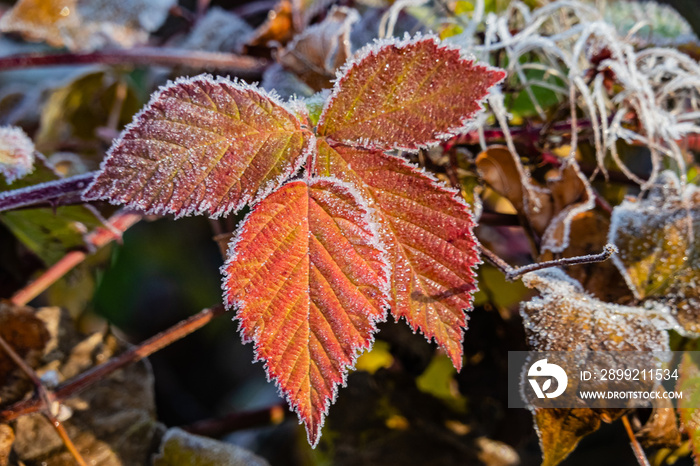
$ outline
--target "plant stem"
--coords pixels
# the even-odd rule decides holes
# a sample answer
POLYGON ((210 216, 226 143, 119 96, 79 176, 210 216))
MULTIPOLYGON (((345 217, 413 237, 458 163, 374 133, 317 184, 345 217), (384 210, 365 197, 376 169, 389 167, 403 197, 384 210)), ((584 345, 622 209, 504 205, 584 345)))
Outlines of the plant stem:
POLYGON ((534 271, 549 268, 605 261, 618 251, 616 246, 612 244, 607 244, 601 253, 546 261, 515 268, 506 263, 506 262, 492 251, 480 244, 479 248, 482 255, 505 275, 506 280, 513 281, 521 277, 525 274, 534 271))
POLYGON ((37 53, 10 55, 0 58, 0 70, 48 66, 72 65, 87 64, 158 66, 172 67, 179 66, 197 69, 226 71, 232 74, 243 76, 259 76, 268 65, 268 61, 248 56, 242 56, 226 53, 196 51, 174 48, 137 47, 136 48, 107 50, 85 53, 37 53))
MULTIPOLYGON (((145 341, 140 345, 132 348, 102 364, 94 367, 66 382, 58 386, 53 393, 53 398, 56 402, 60 403, 84 390, 115 371, 140 360, 179 340, 202 327, 216 317, 225 313, 223 304, 204 310, 145 341)), ((0 412, 0 422, 9 422, 21 416, 42 410, 46 403, 38 397, 33 398, 16 403, 0 412)))
POLYGON ((84 190, 93 180, 98 172, 90 172, 71 177, 34 185, 27 187, 0 193, 0 212, 12 210, 25 207, 47 205, 55 206, 69 204, 84 203, 80 197, 84 190))
POLYGON ((630 443, 633 450, 636 458, 640 466, 651 466, 642 448, 634 434, 629 421, 626 414, 622 416, 622 421, 626 431, 630 439, 630 443))
MULTIPOLYGON (((15 293, 10 299, 11 303, 17 306, 25 305, 79 264, 89 255, 85 251, 71 251, 64 256, 35 280, 15 293)), ((87 236, 86 241, 89 245, 95 248, 100 248, 116 239, 120 239, 119 232, 123 232, 136 223, 141 219, 141 214, 126 211, 119 211, 107 221, 112 228, 99 227, 87 236)))

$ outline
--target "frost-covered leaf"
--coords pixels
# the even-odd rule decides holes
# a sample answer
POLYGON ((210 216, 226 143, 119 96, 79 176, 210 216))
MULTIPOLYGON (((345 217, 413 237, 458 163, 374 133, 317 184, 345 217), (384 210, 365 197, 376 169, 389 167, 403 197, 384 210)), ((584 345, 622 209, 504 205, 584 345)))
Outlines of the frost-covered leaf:
POLYGON ((595 410, 584 408, 563 409, 559 408, 537 409, 534 414, 534 420, 543 455, 542 466, 556 466, 568 456, 575 448, 583 437, 598 430, 601 422, 600 416, 595 410))
POLYGON ((178 428, 171 428, 164 434, 159 453, 153 459, 153 466, 178 466, 182 465, 199 466, 269 466, 269 463, 262 458, 236 445, 188 433, 178 428))
POLYGON ((460 51, 441 45, 435 37, 419 37, 412 39, 408 37, 401 41, 380 41, 361 50, 339 73, 339 79, 320 119, 317 133, 334 141, 381 149, 403 148, 412 149, 431 144, 462 130, 479 109, 490 88, 504 78, 505 72, 483 65, 476 65, 472 59, 463 57, 460 51))
POLYGON ((665 331, 673 326, 664 308, 659 306, 648 309, 607 303, 598 300, 585 293, 580 284, 566 275, 560 269, 547 269, 542 271, 528 273, 523 278, 524 285, 538 290, 540 295, 521 305, 521 314, 523 318, 529 346, 537 351, 669 351, 668 333, 665 331))
POLYGON ((696 464, 700 458, 700 410, 696 409, 700 401, 700 371, 700 361, 697 356, 698 352, 687 352, 683 355, 679 369, 680 378, 675 389, 683 392, 684 394, 689 393, 691 396, 679 399, 677 405, 681 426, 684 432, 689 436, 696 464))
POLYGON ((322 425, 330 404, 335 398, 338 385, 343 383, 359 352, 371 346, 377 322, 386 318, 386 267, 384 253, 370 222, 369 210, 349 186, 330 179, 316 179, 308 185, 301 180, 287 184, 260 201, 242 224, 229 252, 229 257, 223 268, 226 305, 238 308, 237 316, 243 340, 255 342, 257 359, 264 361, 268 377, 274 379, 305 425, 310 443, 315 446, 319 438, 322 425))
POLYGON ((244 20, 234 13, 225 10, 217 6, 208 9, 204 17, 199 20, 182 45, 183 48, 197 50, 202 50, 214 52, 221 52, 238 53, 250 34, 252 33, 252 29, 244 20))
POLYGON ((457 369, 462 367, 462 341, 467 322, 465 311, 472 309, 472 294, 476 288, 474 268, 480 261, 472 231, 473 224, 469 208, 455 191, 450 190, 433 178, 400 158, 379 152, 340 146, 332 146, 320 139, 316 171, 325 176, 334 176, 355 184, 369 201, 381 226, 380 236, 387 248, 391 267, 391 312, 397 319, 404 317, 414 330, 419 330, 429 339, 433 338, 446 351, 457 369))
POLYGON ((0 30, 4 32, 18 32, 30 40, 45 41, 51 45, 58 47, 64 46, 72 50, 92 50, 109 46, 131 47, 146 42, 150 32, 155 31, 166 19, 170 8, 176 4, 176 0, 21 0, 0 19, 0 30))
POLYGON ((5 126, 0 128, 0 171, 8 184, 12 183, 15 179, 22 178, 33 170, 34 162, 34 145, 31 139, 18 127, 5 126))
POLYGON ((637 299, 653 299, 669 304, 684 330, 700 334, 700 190, 691 184, 681 188, 678 178, 670 172, 665 172, 660 175, 658 182, 645 199, 626 200, 613 210, 609 239, 621 251, 613 259, 637 299))
POLYGON ((644 44, 650 42, 656 45, 667 45, 698 41, 686 19, 671 6, 658 3, 654 1, 646 1, 644 2, 612 2, 607 5, 605 12, 606 19, 615 26, 619 33, 624 36, 632 32, 635 40, 644 44))
POLYGON ((136 116, 112 147, 102 165, 100 174, 86 192, 85 199, 105 199, 154 213, 173 213, 178 216, 207 212, 215 217, 240 208, 266 191, 278 186, 298 169, 311 145, 312 135, 293 114, 272 96, 257 88, 238 82, 203 75, 193 79, 181 79, 164 87, 154 95, 146 108, 136 116))
POLYGON ((315 91, 331 87, 331 81, 335 76, 336 70, 342 66, 351 55, 350 38, 351 27, 360 18, 356 10, 343 7, 338 8, 334 7, 321 23, 308 27, 283 49, 278 54, 277 59, 284 68, 295 73, 304 82, 315 91))

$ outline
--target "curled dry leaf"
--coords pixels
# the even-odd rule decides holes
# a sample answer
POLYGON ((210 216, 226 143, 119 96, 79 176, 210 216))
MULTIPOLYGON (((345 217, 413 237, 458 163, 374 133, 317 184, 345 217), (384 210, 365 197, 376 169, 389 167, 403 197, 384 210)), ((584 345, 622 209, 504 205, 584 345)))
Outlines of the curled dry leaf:
POLYGON ((298 170, 313 139, 312 133, 276 98, 255 87, 226 79, 203 75, 193 79, 180 79, 161 89, 114 143, 102 165, 100 174, 84 195, 86 199, 105 199, 152 213, 174 213, 179 216, 206 212, 213 216, 223 215, 239 208, 276 187, 298 170))
POLYGON ((655 400, 655 405, 650 417, 642 428, 635 434, 645 448, 676 448, 680 446, 681 441, 681 437, 678 425, 678 420, 672 402, 668 399, 663 399, 655 400))
POLYGON ((45 41, 55 47, 66 47, 71 50, 87 51, 110 46, 130 47, 147 42, 150 32, 155 31, 166 19, 169 9, 176 4, 176 0, 124 0, 120 1, 106 0, 21 0, 0 19, 0 31, 21 33, 28 40, 45 41))
POLYGON ((698 240, 700 229, 700 190, 692 184, 682 187, 676 175, 670 172, 662 172, 658 181, 645 199, 626 200, 614 209, 611 222, 609 241, 617 246, 620 253, 612 259, 637 299, 657 300, 669 306, 684 331, 700 334, 700 244, 698 240))
POLYGON ((243 340, 255 342, 257 359, 264 361, 269 378, 274 379, 306 426, 309 442, 314 446, 318 441, 325 416, 337 392, 337 385, 345 383, 349 366, 353 366, 359 352, 371 346, 377 322, 385 319, 387 269, 383 249, 372 226, 368 210, 350 186, 328 179, 318 179, 308 184, 300 180, 287 184, 258 203, 243 223, 231 245, 228 260, 222 269, 225 275, 226 305, 235 306, 243 340))
POLYGON ((352 25, 359 20, 359 15, 356 10, 343 7, 334 7, 321 23, 309 27, 299 34, 283 49, 277 55, 278 62, 287 70, 294 73, 305 83, 315 91, 332 87, 331 80, 335 78, 336 72, 346 61, 351 55, 350 33, 352 25))
POLYGON ((546 187, 539 185, 522 170, 507 147, 495 145, 480 153, 475 161, 481 177, 498 193, 510 201, 520 216, 524 224, 528 224, 534 233, 540 237, 541 252, 561 253, 570 245, 571 223, 574 218, 592 209, 595 205, 595 199, 588 181, 581 172, 576 161, 572 159, 565 159, 560 167, 546 180, 546 187))
POLYGON ((34 165, 34 153, 35 149, 32 141, 19 127, 5 126, 0 128, 0 171, 8 184, 32 172, 34 165))
POLYGON ((689 397, 679 399, 677 407, 682 429, 690 439, 692 449, 696 458, 700 457, 700 412, 697 408, 700 402, 700 390, 697 389, 700 385, 700 363, 697 352, 684 352, 679 369, 679 379, 675 389, 692 395, 689 397))

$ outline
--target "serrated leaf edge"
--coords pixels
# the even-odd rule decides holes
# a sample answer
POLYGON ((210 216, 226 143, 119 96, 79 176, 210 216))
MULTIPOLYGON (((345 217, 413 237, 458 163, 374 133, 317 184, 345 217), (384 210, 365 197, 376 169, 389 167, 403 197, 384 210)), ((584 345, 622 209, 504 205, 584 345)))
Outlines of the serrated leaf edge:
MULTIPOLYGON (((424 41, 432 41, 438 47, 445 50, 459 52, 460 61, 467 62, 471 65, 483 68, 486 71, 503 72, 503 77, 494 83, 490 90, 499 85, 506 78, 506 73, 502 70, 484 63, 478 63, 475 57, 456 44, 443 42, 436 34, 418 32, 412 37, 407 31, 402 38, 393 37, 380 39, 374 39, 373 43, 367 44, 359 50, 341 67, 337 70, 333 88, 320 114, 318 126, 321 126, 328 109, 341 92, 340 83, 349 71, 371 55, 376 55, 385 47, 394 46, 400 49, 424 41)), ((476 117, 483 112, 485 103, 490 92, 477 102, 478 109, 471 118, 460 117, 460 125, 450 128, 444 132, 435 134, 435 141, 429 141, 423 144, 416 144, 415 147, 396 145, 392 148, 412 153, 438 145, 443 141, 477 128, 479 125, 476 117)), ((364 138, 353 140, 336 141, 329 138, 328 140, 338 144, 351 145, 372 150, 386 150, 385 146, 375 143, 368 139, 364 138)))
MULTIPOLYGON (((141 119, 161 97, 164 92, 181 85, 189 85, 201 82, 229 85, 244 91, 253 91, 268 99, 286 111, 304 126, 305 122, 299 119, 299 112, 302 108, 298 105, 292 106, 282 100, 275 91, 268 91, 256 85, 237 79, 220 76, 215 76, 205 73, 192 77, 179 77, 175 81, 170 80, 151 95, 149 102, 138 112, 134 116, 131 123, 127 125, 113 142, 102 161, 98 173, 93 182, 88 185, 81 196, 84 201, 105 200, 114 205, 126 205, 133 208, 138 207, 129 202, 124 202, 119 199, 113 199, 107 196, 90 196, 86 194, 98 183, 99 175, 104 172, 108 162, 114 155, 114 151, 124 140, 124 136, 141 125, 141 119)), ((203 214, 210 211, 209 217, 213 219, 240 211, 245 205, 253 204, 281 186, 298 172, 315 149, 315 135, 309 127, 307 144, 297 158, 294 164, 275 180, 268 181, 265 185, 260 187, 256 196, 243 196, 239 202, 229 208, 220 208, 213 212, 211 202, 203 200, 198 206, 178 211, 160 206, 152 207, 140 210, 147 214, 163 215, 172 214, 177 218, 203 214)))
MULTIPOLYGON (((387 319, 389 311, 390 287, 390 277, 391 267, 387 259, 388 253, 378 234, 374 220, 374 211, 359 194, 356 187, 350 183, 338 179, 334 177, 315 177, 309 180, 295 180, 290 182, 304 181, 309 187, 318 182, 325 181, 333 182, 352 196, 364 212, 363 216, 374 238, 374 242, 382 257, 383 285, 383 292, 381 305, 384 310, 382 318, 368 316, 372 329, 372 336, 367 346, 358 348, 351 358, 351 364, 345 366, 341 383, 334 383, 331 397, 325 400, 317 432, 312 433, 307 430, 307 439, 312 448, 316 448, 321 436, 321 431, 330 407, 336 401, 339 388, 347 387, 347 378, 350 370, 354 370, 358 357, 366 351, 370 351, 375 341, 374 336, 377 332, 377 324, 383 322, 387 319)), ((270 377, 267 361, 260 357, 257 347, 257 343, 260 329, 256 327, 255 332, 252 338, 246 338, 242 324, 238 317, 238 313, 246 306, 238 300, 232 300, 231 294, 226 285, 228 278, 227 268, 237 257, 236 247, 245 231, 248 218, 253 214, 255 205, 251 210, 241 221, 234 237, 228 245, 227 259, 220 269, 224 302, 227 309, 236 309, 236 316, 231 320, 238 321, 238 332, 244 344, 254 343, 254 354, 253 363, 262 361, 267 382, 273 382, 278 392, 278 396, 286 400, 290 411, 297 413, 300 425, 304 423, 290 397, 285 393, 278 380, 270 377)))

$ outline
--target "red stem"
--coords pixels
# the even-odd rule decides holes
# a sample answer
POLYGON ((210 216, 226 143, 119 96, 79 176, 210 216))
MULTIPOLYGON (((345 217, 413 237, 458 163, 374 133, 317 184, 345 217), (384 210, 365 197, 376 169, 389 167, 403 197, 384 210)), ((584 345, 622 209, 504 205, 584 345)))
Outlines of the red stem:
POLYGON ((171 48, 137 47, 138 48, 107 50, 85 53, 37 53, 10 55, 0 58, 0 70, 46 66, 86 64, 161 66, 181 66, 189 68, 226 71, 232 74, 244 76, 259 76, 269 63, 262 59, 225 53, 194 51, 183 49, 171 48))

